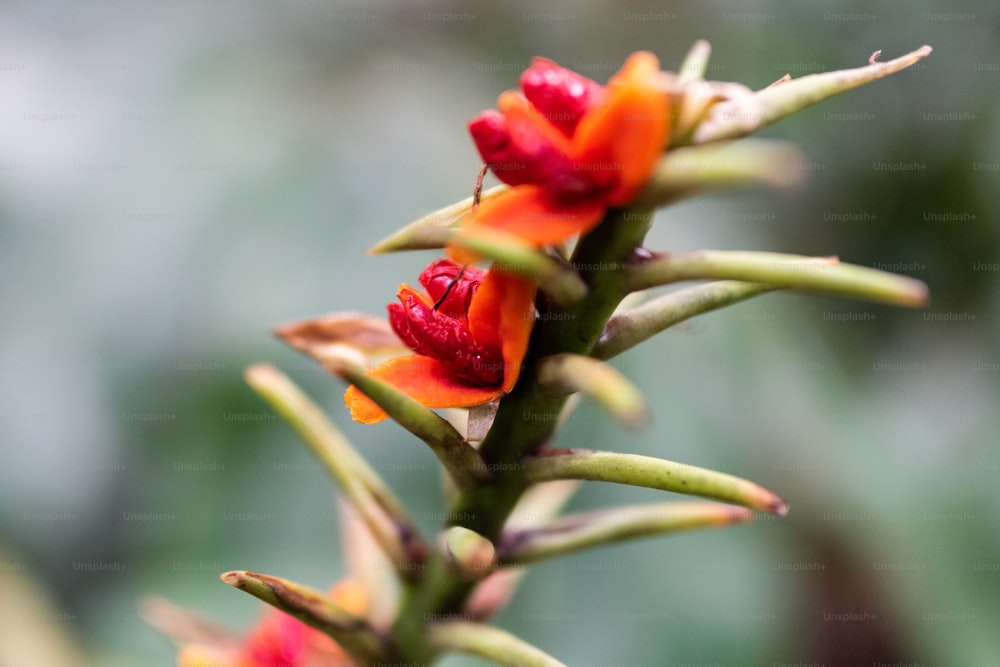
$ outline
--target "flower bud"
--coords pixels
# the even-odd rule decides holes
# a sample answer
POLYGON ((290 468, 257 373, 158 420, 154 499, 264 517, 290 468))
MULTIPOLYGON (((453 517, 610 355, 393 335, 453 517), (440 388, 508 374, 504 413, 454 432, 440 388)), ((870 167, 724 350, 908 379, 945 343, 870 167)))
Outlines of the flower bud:
POLYGON ((464 527, 454 526, 442 532, 439 539, 439 546, 446 560, 453 569, 464 577, 471 580, 481 579, 491 571, 496 562, 496 552, 494 544, 481 535, 464 527))
POLYGON ((553 125, 561 130, 566 136, 571 136, 584 113, 604 99, 606 91, 602 85, 544 58, 534 58, 531 66, 521 75, 520 84, 525 96, 538 111, 553 125))

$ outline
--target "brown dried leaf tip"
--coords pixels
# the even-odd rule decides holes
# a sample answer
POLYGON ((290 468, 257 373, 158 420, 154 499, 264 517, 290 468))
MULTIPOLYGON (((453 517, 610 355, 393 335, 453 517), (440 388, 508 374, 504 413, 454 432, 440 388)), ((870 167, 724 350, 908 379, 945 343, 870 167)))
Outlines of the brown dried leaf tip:
POLYGON ((408 350, 392 329, 387 320, 357 313, 346 312, 326 315, 315 319, 286 324, 274 329, 273 334, 292 347, 312 357, 325 365, 338 357, 338 349, 341 356, 345 347, 362 353, 366 356, 391 356, 408 350))

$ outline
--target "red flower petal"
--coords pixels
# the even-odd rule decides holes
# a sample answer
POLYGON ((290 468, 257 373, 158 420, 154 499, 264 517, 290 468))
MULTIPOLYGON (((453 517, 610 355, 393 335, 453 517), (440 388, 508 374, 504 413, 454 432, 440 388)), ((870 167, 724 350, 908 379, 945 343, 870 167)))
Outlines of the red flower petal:
MULTIPOLYGON (((431 358, 414 354, 394 358, 369 371, 369 375, 393 386, 429 408, 468 407, 488 403, 500 396, 503 392, 499 387, 472 387, 460 382, 443 363, 431 358)), ((352 420, 370 425, 384 420, 388 415, 352 384, 345 394, 345 403, 351 411, 352 420)))
POLYGON ((509 185, 517 185, 533 181, 536 176, 529 168, 529 158, 522 153, 520 147, 515 144, 507 118, 495 110, 486 110, 467 124, 474 143, 484 162, 499 180, 509 185))
POLYGON ((529 68, 521 76, 520 83, 525 96, 538 111, 552 124, 567 136, 571 136, 583 115, 593 106, 601 102, 604 96, 604 88, 599 84, 548 59, 536 57, 529 68))
POLYGON ((420 273, 419 280, 426 290, 430 299, 441 313, 454 317, 466 317, 472 296, 483 278, 485 271, 473 266, 463 266, 453 261, 443 258, 434 261, 420 273))
POLYGON ((452 283, 453 287, 446 297, 447 286, 435 286, 439 298, 450 299, 453 292, 466 290, 462 299, 470 304, 461 306, 461 312, 456 316, 445 313, 443 309, 435 308, 427 296, 405 285, 401 286, 398 294, 401 304, 390 304, 388 308, 391 325, 397 334, 415 353, 441 361, 460 382, 479 387, 498 387, 503 381, 503 364, 501 347, 498 342, 492 345, 485 345, 476 340, 470 329, 467 311, 480 282, 477 276, 485 272, 469 266, 469 278, 458 278, 461 267, 450 260, 439 260, 455 267, 455 279, 452 283))
MULTIPOLYGON (((592 229, 608 207, 630 204, 645 186, 669 138, 669 98, 659 81, 660 71, 656 56, 648 52, 634 53, 604 88, 547 60, 537 58, 521 79, 529 99, 509 90, 498 97, 498 111, 486 111, 470 125, 474 140, 489 168, 514 190, 483 203, 463 223, 465 235, 475 235, 477 226, 503 231, 534 247, 556 244, 592 229), (570 117, 575 130, 567 132, 569 125, 545 118, 555 112, 570 117)), ((448 251, 452 259, 468 264, 479 259, 475 252, 454 247, 448 251)))
POLYGON ((263 666, 278 665, 300 665, 300 658, 305 651, 309 640, 315 641, 319 636, 332 643, 330 638, 321 634, 294 618, 276 609, 269 609, 245 639, 244 654, 250 664, 263 666))
POLYGON ((571 145, 568 137, 552 124, 519 93, 507 90, 498 97, 498 111, 485 111, 469 124, 470 133, 484 161, 501 181, 513 186, 530 183, 546 185, 549 189, 581 194, 591 190, 588 174, 575 171, 569 152, 571 145))

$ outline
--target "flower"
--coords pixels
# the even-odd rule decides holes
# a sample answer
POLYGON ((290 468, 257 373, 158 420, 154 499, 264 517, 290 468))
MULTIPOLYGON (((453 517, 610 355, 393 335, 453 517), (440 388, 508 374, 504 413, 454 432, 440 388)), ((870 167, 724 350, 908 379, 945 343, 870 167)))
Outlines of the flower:
MULTIPOLYGON (((419 280, 426 293, 404 284, 397 290, 400 303, 388 305, 390 324, 398 336, 415 353, 394 358, 368 371, 371 376, 393 386, 430 408, 467 407, 489 403, 511 390, 518 378, 534 319, 534 282, 497 270, 486 271, 441 258, 429 265, 420 275, 419 280)), ((353 385, 346 390, 345 401, 354 420, 364 423, 376 423, 386 418, 387 414, 353 385)))
MULTIPOLYGON (((178 667, 349 667, 354 664, 343 650, 327 635, 274 608, 268 608, 257 624, 240 640, 212 644, 206 643, 189 644, 183 647, 178 656, 178 667)), ((364 590, 358 582, 347 580, 335 586, 331 592, 332 599, 346 610, 356 614, 362 614, 367 606, 367 597, 364 590)))
MULTIPOLYGON (((523 93, 508 90, 498 97, 498 110, 487 110, 468 124, 475 144, 489 170, 513 189, 481 203, 466 219, 464 233, 474 234, 477 227, 497 229, 514 235, 533 247, 557 244, 596 226, 608 208, 627 205, 640 193, 669 138, 670 101, 660 79, 658 59, 651 52, 635 52, 605 87, 544 58, 536 58, 520 79, 523 93)), ((460 247, 449 250, 454 259, 471 262, 476 256, 460 247)))

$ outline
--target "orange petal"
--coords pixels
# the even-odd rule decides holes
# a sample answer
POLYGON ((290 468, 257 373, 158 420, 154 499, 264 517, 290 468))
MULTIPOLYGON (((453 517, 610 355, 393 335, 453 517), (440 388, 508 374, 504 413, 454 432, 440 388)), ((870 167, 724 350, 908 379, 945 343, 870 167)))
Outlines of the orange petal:
POLYGON ((467 248, 462 247, 458 245, 449 245, 446 249, 446 256, 450 259, 461 264, 474 264, 483 258, 477 253, 467 248))
POLYGON ((330 592, 330 596, 336 604, 352 614, 360 615, 364 614, 368 606, 368 593, 361 582, 349 579, 340 582, 333 587, 330 592))
MULTIPOLYGON (((369 371, 369 375, 393 386, 429 408, 468 407, 489 403, 504 393, 497 387, 470 387, 456 380, 453 374, 440 362, 429 357, 414 354, 394 358, 369 371)), ((352 384, 345 394, 345 404, 350 408, 352 419, 360 423, 371 424, 384 420, 388 415, 352 384)))
POLYGON ((244 663, 237 651, 233 650, 228 651, 200 645, 189 645, 182 648, 178 655, 177 662, 178 667, 243 667, 244 663))
POLYGON ((659 65, 654 54, 647 52, 637 52, 630 57, 608 84, 609 94, 602 104, 585 115, 574 136, 574 156, 586 164, 605 164, 620 172, 618 186, 606 199, 611 206, 625 205, 635 198, 646 184, 653 167, 669 140, 670 108, 667 93, 657 84, 659 65))
POLYGON ((428 307, 429 308, 433 307, 434 303, 427 294, 420 290, 414 288, 402 282, 397 289, 397 298, 403 300, 408 296, 412 297, 428 307))
POLYGON ((474 234, 475 227, 479 225, 507 232, 524 240, 526 244, 538 247, 557 244, 567 240, 576 235, 590 230, 600 221, 607 207, 602 202, 592 200, 565 204, 553 203, 540 186, 522 184, 494 198, 482 202, 476 210, 470 214, 462 233, 474 234))
POLYGON ((534 319, 534 301, 536 286, 532 281, 492 269, 487 273, 473 297, 469 312, 470 329, 476 342, 484 345, 501 347, 504 366, 502 393, 510 392, 517 380, 527 348, 534 319))

